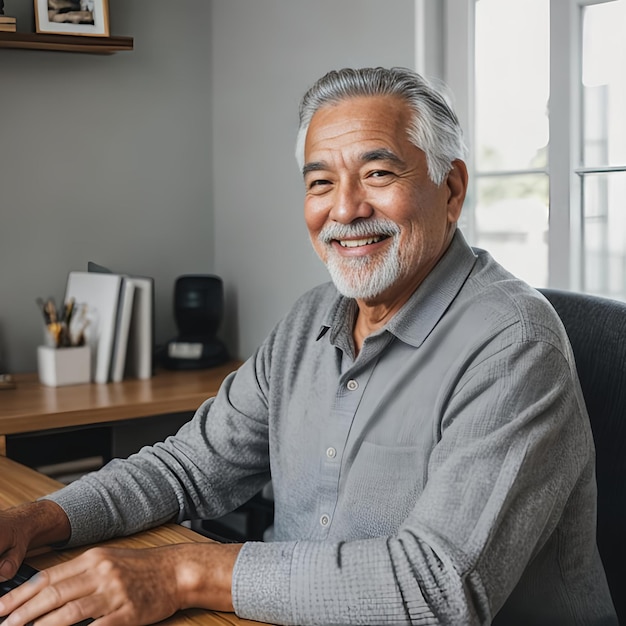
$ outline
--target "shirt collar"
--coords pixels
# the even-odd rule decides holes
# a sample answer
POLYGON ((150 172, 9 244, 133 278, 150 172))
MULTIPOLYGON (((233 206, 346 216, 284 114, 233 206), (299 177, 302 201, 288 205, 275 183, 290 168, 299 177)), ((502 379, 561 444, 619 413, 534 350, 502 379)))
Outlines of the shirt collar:
POLYGON ((406 343, 418 348, 434 328, 458 294, 471 272, 477 260, 477 256, 468 244, 461 232, 457 229, 451 243, 443 256, 401 309, 388 323, 384 328, 406 343))
MULTIPOLYGON (((415 347, 419 347, 437 324, 459 292, 473 268, 477 258, 461 232, 458 228, 448 248, 439 261, 405 304, 386 325, 374 334, 388 331, 403 341, 415 347)), ((351 338, 357 307, 355 300, 338 295, 330 307, 316 336, 316 340, 321 340, 326 335, 331 345, 343 345, 347 339, 351 338)))

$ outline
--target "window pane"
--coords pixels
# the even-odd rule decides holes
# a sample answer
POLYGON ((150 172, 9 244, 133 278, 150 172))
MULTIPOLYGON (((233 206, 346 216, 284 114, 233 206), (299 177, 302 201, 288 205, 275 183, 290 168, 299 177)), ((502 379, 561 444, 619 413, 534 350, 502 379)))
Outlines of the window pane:
POLYGON ((545 167, 548 137, 548 124, 547 113, 549 90, 549 0, 481 0, 476 3, 476 53, 475 111, 476 119, 475 140, 476 144, 475 159, 477 171, 512 170, 545 167))
POLYGON ((614 1, 585 7, 583 15, 583 105, 584 111, 583 164, 587 166, 626 165, 626 36, 626 0, 614 1))
POLYGON ((475 245, 488 250, 497 261, 514 274, 536 287, 543 287, 547 286, 548 250, 548 179, 546 175, 534 174, 528 175, 488 177, 477 179, 476 230, 475 245))
POLYGON ((626 196, 626 172, 605 174, 588 174, 583 177, 583 196, 585 279, 585 291, 626 301, 626 212, 623 207, 626 196))

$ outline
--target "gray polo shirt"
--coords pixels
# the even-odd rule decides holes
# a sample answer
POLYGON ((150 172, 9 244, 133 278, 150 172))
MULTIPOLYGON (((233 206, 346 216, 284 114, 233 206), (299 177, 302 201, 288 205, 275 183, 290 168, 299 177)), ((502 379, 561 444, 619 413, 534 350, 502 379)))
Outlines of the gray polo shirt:
POLYGON ((278 624, 479 624, 532 625, 617 624, 595 542, 595 489, 593 441, 569 345, 557 315, 539 293, 506 272, 486 252, 471 249, 458 232, 448 251, 400 312, 382 329, 367 338, 355 359, 352 338, 355 303, 340 296, 330 283, 306 293, 245 364, 176 436, 77 482, 52 497, 68 512, 74 544, 138 530, 172 518, 219 516, 247 499, 271 477, 274 489, 276 513, 273 542, 245 544, 234 570, 233 597, 238 615, 278 624))

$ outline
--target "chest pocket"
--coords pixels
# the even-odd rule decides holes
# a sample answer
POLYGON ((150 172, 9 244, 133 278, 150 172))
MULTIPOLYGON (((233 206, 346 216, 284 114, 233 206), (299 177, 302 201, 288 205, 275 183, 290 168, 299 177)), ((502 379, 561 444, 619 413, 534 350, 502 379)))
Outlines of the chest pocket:
POLYGON ((388 535, 394 533, 410 513, 423 489, 425 472, 424 457, 419 447, 391 446, 384 446, 365 441, 361 446, 346 474, 341 492, 343 501, 339 509, 349 516, 356 538, 363 538, 388 535))

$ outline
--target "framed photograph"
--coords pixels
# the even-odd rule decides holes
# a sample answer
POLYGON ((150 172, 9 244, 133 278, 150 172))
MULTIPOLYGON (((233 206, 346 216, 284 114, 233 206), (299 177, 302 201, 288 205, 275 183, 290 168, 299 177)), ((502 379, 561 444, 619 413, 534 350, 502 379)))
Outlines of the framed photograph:
POLYGON ((108 0, 34 0, 36 33, 105 36, 109 36, 108 0))

